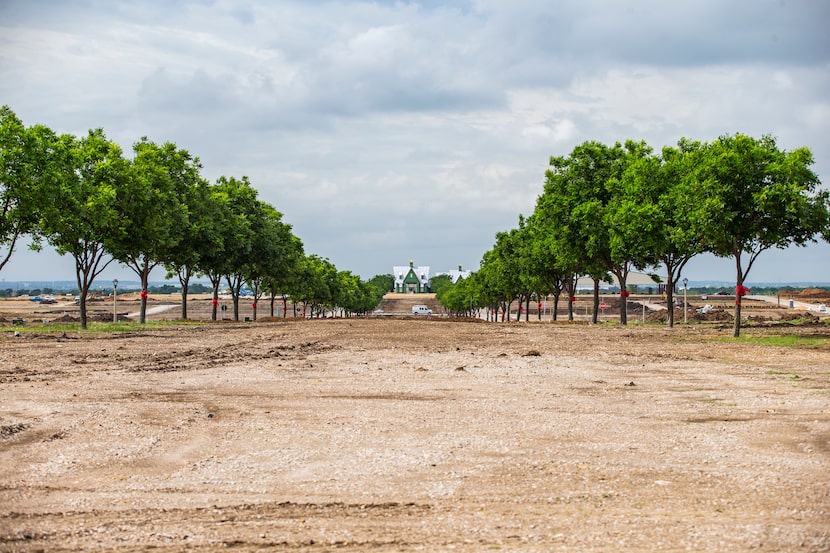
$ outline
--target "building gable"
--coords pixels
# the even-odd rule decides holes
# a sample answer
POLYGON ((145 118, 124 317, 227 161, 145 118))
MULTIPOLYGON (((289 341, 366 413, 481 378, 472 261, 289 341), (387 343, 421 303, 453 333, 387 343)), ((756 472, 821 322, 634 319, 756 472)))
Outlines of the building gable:
POLYGON ((393 271, 395 292, 400 293, 425 293, 429 291, 429 266, 423 266, 415 267, 411 259, 409 266, 397 266, 393 267, 393 271))

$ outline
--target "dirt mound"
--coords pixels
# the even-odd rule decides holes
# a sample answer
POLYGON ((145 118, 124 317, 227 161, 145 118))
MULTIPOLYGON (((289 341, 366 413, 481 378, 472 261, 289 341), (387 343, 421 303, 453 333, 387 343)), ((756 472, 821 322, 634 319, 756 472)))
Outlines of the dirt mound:
POLYGON ((807 288, 798 293, 799 298, 826 298, 830 297, 830 291, 824 289, 818 288, 807 288))
MULTIPOLYGON (((732 315, 728 312, 722 309, 716 309, 706 313, 699 313, 694 309, 696 308, 689 306, 686 318, 690 321, 707 322, 732 321, 732 315)), ((659 311, 647 312, 646 319, 648 322, 661 323, 667 322, 668 318, 668 311, 659 311)), ((684 316, 682 308, 674 308, 674 323, 683 322, 684 316)))
MULTIPOLYGON (((109 322, 113 322, 113 317, 112 313, 100 312, 96 313, 89 313, 87 320, 90 322, 100 322, 104 323, 109 322)), ((131 321, 126 315, 122 314, 117 314, 117 321, 131 321)))
POLYGON ((715 309, 707 313, 699 313, 695 312, 688 315, 690 320, 711 322, 726 321, 730 321, 733 319, 733 315, 728 311, 721 309, 715 309))
POLYGON ((747 317, 744 321, 758 324, 759 323, 768 323, 774 321, 774 318, 766 316, 758 315, 751 315, 747 317))
MULTIPOLYGON (((666 323, 668 320, 668 310, 651 311, 647 309, 646 320, 647 322, 660 323, 666 323)), ((682 308, 674 308, 674 320, 676 324, 678 321, 682 322, 683 318, 683 312, 682 308)))
POLYGON ((80 318, 74 317, 68 314, 65 314, 57 318, 52 321, 54 323, 72 323, 79 322, 80 318))
POLYGON ((787 312, 782 314, 779 321, 795 321, 799 320, 810 321, 815 321, 819 319, 819 317, 809 312, 803 311, 796 312, 787 312))

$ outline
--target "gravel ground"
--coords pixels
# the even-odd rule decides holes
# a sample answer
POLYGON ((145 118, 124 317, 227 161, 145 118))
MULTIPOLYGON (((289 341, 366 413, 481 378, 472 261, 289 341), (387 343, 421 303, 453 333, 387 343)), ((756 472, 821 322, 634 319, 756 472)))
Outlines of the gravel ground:
POLYGON ((667 329, 653 325, 501 324, 409 319, 357 319, 179 326, 115 333, 0 332, 0 551, 197 551, 201 550, 418 551, 830 551, 830 332, 823 324, 791 331, 814 337, 815 344, 773 346, 752 338, 783 331, 745 329, 745 339, 731 340, 731 325, 667 329))

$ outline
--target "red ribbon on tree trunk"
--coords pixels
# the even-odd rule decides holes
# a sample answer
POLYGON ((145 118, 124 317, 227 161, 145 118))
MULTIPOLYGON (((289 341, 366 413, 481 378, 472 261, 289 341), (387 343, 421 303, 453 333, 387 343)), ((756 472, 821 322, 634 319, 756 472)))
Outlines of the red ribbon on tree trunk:
POLYGON ((621 290, 620 292, 620 296, 624 298, 626 298, 630 296, 630 293, 626 290, 621 290))
POLYGON ((211 302, 214 307, 218 305, 219 301, 217 298, 213 298, 211 301, 211 302))
POLYGON ((140 295, 141 299, 146 300, 148 297, 148 291, 145 289, 141 291, 140 295))
POLYGON ((253 302, 252 303, 252 308, 255 309, 257 308, 257 302, 255 301, 253 302))
POLYGON ((577 300, 576 296, 569 296, 569 300, 570 302, 574 302, 577 301, 577 300))
POLYGON ((740 305, 741 301, 741 297, 746 295, 751 292, 751 290, 741 285, 737 285, 735 289, 736 294, 736 299, 735 301, 736 305, 740 305))

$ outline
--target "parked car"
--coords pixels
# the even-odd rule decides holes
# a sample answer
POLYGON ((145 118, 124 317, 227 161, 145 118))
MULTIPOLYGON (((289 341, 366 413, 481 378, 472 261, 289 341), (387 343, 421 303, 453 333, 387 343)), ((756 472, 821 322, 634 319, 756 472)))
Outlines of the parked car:
POLYGON ((432 310, 425 305, 413 305, 412 308, 412 313, 416 315, 432 315, 432 310))

